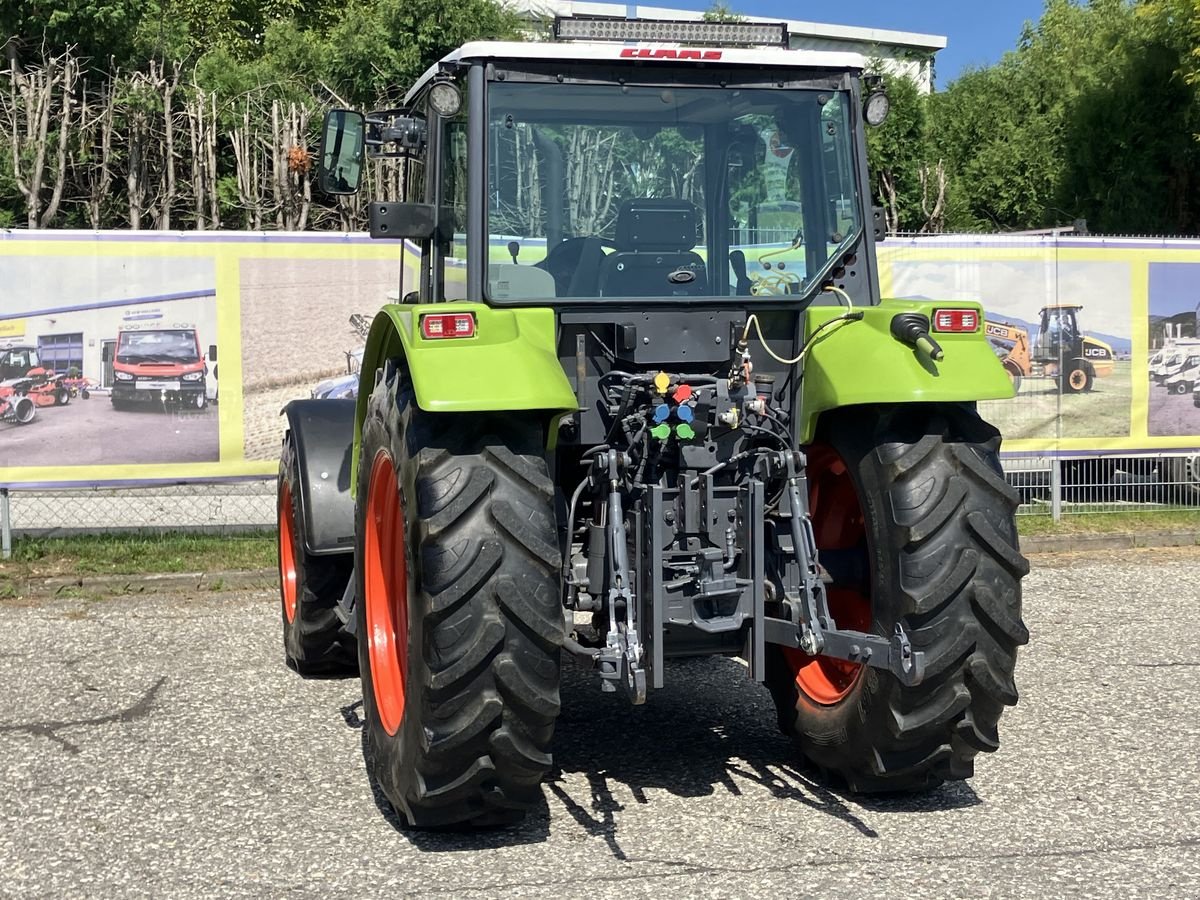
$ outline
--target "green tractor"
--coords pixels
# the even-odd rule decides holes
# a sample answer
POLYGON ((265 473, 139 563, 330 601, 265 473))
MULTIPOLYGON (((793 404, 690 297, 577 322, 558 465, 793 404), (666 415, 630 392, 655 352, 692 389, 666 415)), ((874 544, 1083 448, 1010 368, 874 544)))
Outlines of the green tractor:
POLYGON ((468 43, 431 67, 398 108, 371 114, 331 111, 322 136, 320 182, 329 193, 356 191, 368 158, 394 157, 405 200, 370 204, 371 235, 416 247, 415 289, 376 315, 365 348, 357 400, 307 400, 290 403, 278 485, 284 645, 288 664, 305 676, 360 673, 368 766, 389 801, 410 826, 468 826, 512 822, 538 801, 551 758, 563 660, 594 673, 597 690, 643 704, 672 677, 671 657, 737 656, 773 696, 780 726, 812 764, 859 792, 918 791, 971 775, 976 754, 997 750, 1000 713, 1017 702, 1014 662, 1028 635, 1021 618, 1020 580, 1027 571, 1013 520, 1018 500, 998 464, 999 433, 977 415, 974 401, 1012 396, 1011 382, 985 339, 979 305, 880 299, 863 127, 886 114, 886 100, 856 54, 789 51, 783 26, 559 19, 555 43, 468 43))

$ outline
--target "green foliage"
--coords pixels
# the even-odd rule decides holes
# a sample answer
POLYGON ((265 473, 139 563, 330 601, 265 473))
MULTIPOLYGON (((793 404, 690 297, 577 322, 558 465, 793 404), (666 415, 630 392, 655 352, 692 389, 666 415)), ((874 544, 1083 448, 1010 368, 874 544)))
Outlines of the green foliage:
POLYGON ((992 67, 968 72, 932 100, 931 114, 935 153, 946 159, 951 178, 948 226, 952 229, 1013 229, 1047 227, 1085 217, 1093 230, 1115 233, 1191 233, 1200 228, 1200 203, 1193 199, 1200 176, 1200 159, 1193 136, 1198 130, 1196 73, 1200 70, 1200 0, 1145 0, 1137 4, 1116 0, 1049 0, 1039 23, 1027 27, 1017 48, 992 67))
POLYGON ((741 22, 745 21, 744 16, 733 11, 729 5, 719 0, 703 13, 703 21, 719 23, 726 22, 741 22))
POLYGON ((517 39, 519 20, 516 15, 490 0, 459 0, 452 5, 438 0, 357 0, 349 3, 322 43, 320 59, 331 86, 349 102, 365 105, 382 98, 398 99, 430 64, 454 48, 470 40, 493 38, 517 39))

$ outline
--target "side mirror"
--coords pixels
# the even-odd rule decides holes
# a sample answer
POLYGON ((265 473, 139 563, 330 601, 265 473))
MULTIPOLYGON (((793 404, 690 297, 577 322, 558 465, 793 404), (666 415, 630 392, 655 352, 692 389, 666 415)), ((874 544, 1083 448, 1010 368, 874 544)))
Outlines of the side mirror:
POLYGON ((348 110, 336 109, 328 112, 325 117, 319 154, 318 186, 326 193, 336 195, 354 194, 359 188, 363 169, 365 142, 365 121, 362 114, 348 110))
POLYGON ((217 345, 210 345, 208 349, 208 362, 217 362, 217 345))

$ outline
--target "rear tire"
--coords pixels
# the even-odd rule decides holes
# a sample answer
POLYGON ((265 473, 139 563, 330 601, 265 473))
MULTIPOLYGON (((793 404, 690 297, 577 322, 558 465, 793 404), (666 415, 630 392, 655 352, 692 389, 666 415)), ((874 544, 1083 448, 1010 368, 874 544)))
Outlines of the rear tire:
MULTIPOLYGON (((998 749, 997 724, 1003 709, 1018 702, 1013 677, 1017 647, 1026 643, 1029 635, 1021 620, 1020 581, 1029 566, 1018 550, 1014 514, 1019 495, 1005 481, 998 462, 999 433, 966 408, 906 406, 857 409, 826 424, 820 440, 845 464, 843 490, 852 485, 860 507, 846 514, 846 503, 826 504, 825 516, 856 519, 870 564, 870 598, 861 597, 868 630, 888 636, 897 621, 902 623, 915 649, 926 654, 926 678, 919 686, 906 687, 881 669, 827 666, 829 691, 812 690, 813 680, 798 663, 813 664, 813 659, 769 644, 767 682, 777 706, 780 727, 819 768, 842 777, 853 790, 864 792, 913 791, 972 776, 975 754, 998 749)), ((832 544, 826 522, 817 519, 819 502, 813 502, 818 546, 832 544)), ((832 612, 853 628, 855 616, 839 613, 830 590, 832 612)), ((816 469, 809 474, 817 491, 824 477, 816 469)), ((831 533, 852 536, 853 528, 841 524, 831 533)))
POLYGON ((60 387, 56 389, 54 396, 54 402, 56 406, 64 406, 69 404, 72 395, 69 389, 65 387, 60 387))
POLYGON ((358 462, 356 547, 359 644, 368 766, 391 805, 412 826, 490 825, 514 822, 541 800, 540 783, 551 767, 550 744, 559 706, 559 669, 565 617, 559 598, 559 555, 552 485, 543 456, 544 435, 541 423, 515 415, 436 415, 419 410, 404 374, 391 363, 369 398, 358 462))
POLYGON ((304 677, 334 677, 355 675, 358 670, 355 638, 347 630, 337 607, 352 574, 354 557, 349 553, 334 555, 311 555, 305 550, 303 506, 300 501, 299 469, 291 434, 284 439, 277 485, 277 513, 282 625, 285 660, 288 666, 304 677))

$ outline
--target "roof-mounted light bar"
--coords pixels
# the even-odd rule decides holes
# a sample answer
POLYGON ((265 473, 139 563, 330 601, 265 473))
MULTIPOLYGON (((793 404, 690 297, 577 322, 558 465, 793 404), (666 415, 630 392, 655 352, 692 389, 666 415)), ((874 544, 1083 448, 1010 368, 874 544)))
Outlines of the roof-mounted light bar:
POLYGON ((560 16, 554 19, 554 36, 557 41, 581 41, 644 42, 732 47, 789 46, 788 32, 786 23, 711 22, 604 18, 594 17, 560 16))

